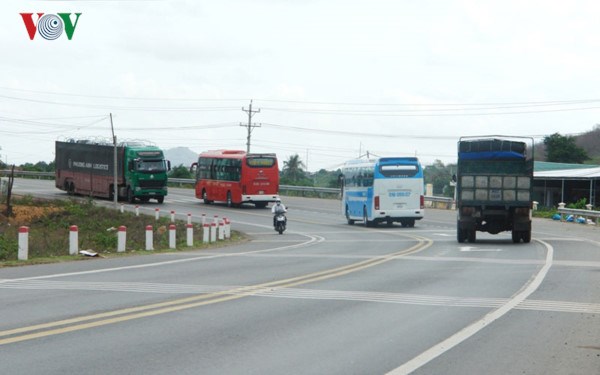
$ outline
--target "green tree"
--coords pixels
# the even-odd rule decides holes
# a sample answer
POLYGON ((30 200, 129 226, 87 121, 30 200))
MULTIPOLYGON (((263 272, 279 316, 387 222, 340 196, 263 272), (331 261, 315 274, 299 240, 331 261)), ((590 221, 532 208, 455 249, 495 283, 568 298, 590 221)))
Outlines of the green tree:
POLYGON ((280 183, 285 185, 310 186, 312 185, 312 181, 307 177, 305 171, 302 169, 305 167, 303 162, 300 159, 298 154, 290 156, 288 160, 284 162, 280 183))
POLYGON ((454 192, 453 187, 449 186, 452 176, 456 171, 456 165, 450 165, 447 166, 439 160, 435 160, 434 165, 424 166, 424 179, 426 184, 433 184, 433 194, 439 196, 445 196, 452 197, 454 192))
POLYGON ((576 146, 576 138, 571 136, 563 136, 558 133, 556 133, 544 138, 544 143, 546 150, 546 159, 548 162, 569 163, 576 163, 581 164, 590 158, 587 153, 583 148, 576 146))
POLYGON ((341 175, 341 170, 339 169, 335 171, 329 171, 322 169, 313 175, 314 186, 330 188, 340 188, 339 176, 341 175))
POLYGON ((181 164, 180 165, 172 168, 168 175, 169 177, 174 178, 189 179, 193 178, 192 174, 189 169, 181 164))

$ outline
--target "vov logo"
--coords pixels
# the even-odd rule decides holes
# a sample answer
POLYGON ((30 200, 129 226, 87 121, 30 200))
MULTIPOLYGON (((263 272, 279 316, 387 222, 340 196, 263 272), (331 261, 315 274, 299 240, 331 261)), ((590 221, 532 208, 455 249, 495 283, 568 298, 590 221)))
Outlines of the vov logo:
POLYGON ((33 13, 20 13, 29 36, 30 40, 34 40, 36 33, 46 40, 54 40, 59 38, 64 31, 68 39, 71 40, 75 31, 81 13, 75 13, 75 19, 72 23, 71 16, 72 13, 63 13, 51 14, 37 13, 37 23, 34 22, 33 18, 33 13))

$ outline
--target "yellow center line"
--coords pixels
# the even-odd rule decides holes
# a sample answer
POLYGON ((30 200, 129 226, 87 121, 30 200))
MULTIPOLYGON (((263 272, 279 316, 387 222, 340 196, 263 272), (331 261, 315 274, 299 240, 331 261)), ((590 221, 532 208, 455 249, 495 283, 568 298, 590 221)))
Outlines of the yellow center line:
POLYGON ((432 240, 421 237, 409 235, 418 242, 410 248, 383 256, 362 261, 348 265, 317 272, 295 277, 271 282, 232 289, 225 291, 177 299, 164 302, 122 309, 101 313, 8 330, 0 331, 0 337, 6 337, 0 340, 0 345, 4 345, 49 336, 112 324, 136 319, 174 312, 215 303, 224 302, 258 294, 266 290, 274 289, 287 288, 341 276, 375 266, 403 256, 409 255, 424 250, 432 245, 432 240))

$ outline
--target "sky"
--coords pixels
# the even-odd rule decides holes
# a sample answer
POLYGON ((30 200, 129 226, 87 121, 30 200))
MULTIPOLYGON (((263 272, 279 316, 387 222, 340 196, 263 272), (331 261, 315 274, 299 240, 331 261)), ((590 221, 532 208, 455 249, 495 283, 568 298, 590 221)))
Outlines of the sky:
POLYGON ((0 72, 0 159, 10 165, 54 161, 54 141, 70 139, 112 139, 111 123, 118 141, 143 140, 165 149, 185 146, 197 153, 214 149, 246 149, 250 104, 253 112, 250 152, 276 152, 280 165, 296 153, 309 171, 334 170, 346 161, 367 154, 375 156, 417 156, 424 165, 456 162, 456 142, 463 136, 500 135, 533 137, 537 141, 550 134, 574 135, 591 130, 600 122, 600 1, 352 0, 216 0, 85 0, 61 1, 1 0, 0 7, 2 22, 0 72), (37 12, 56 19, 59 13, 69 13, 74 29, 68 39, 68 25, 54 28, 63 34, 52 40, 47 28, 39 27, 37 12), (27 22, 19 13, 33 13, 27 22), (27 27, 35 26, 32 40, 27 27))

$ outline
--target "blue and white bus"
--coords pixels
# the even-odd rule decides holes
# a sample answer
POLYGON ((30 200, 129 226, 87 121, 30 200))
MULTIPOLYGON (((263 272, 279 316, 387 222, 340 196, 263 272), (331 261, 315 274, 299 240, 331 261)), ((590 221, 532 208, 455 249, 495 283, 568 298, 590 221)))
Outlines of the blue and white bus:
POLYGON ((349 225, 361 220, 365 226, 372 226, 384 221, 389 226, 398 221, 404 227, 414 227, 415 221, 424 218, 424 190, 423 169, 416 157, 385 157, 377 159, 358 159, 346 162, 342 169, 342 209, 349 225))

